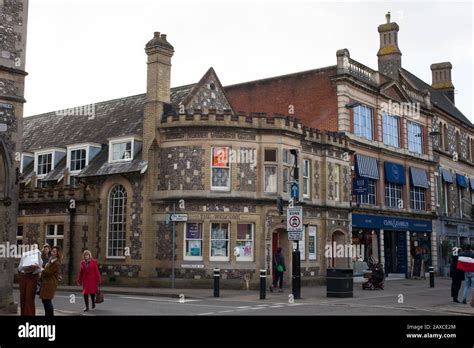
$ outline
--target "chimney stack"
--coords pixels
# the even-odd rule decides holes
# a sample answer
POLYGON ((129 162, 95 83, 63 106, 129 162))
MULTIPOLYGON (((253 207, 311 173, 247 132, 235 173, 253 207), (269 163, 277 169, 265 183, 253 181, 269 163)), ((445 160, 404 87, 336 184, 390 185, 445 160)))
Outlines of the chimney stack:
POLYGON ((433 88, 442 92, 450 99, 453 104, 455 103, 454 92, 454 87, 451 76, 452 64, 449 62, 443 62, 441 63, 435 63, 430 66, 432 73, 432 86, 433 88))
POLYGON ((401 56, 402 54, 398 46, 398 35, 399 27, 397 23, 390 21, 391 16, 389 11, 386 15, 386 23, 379 25, 378 30, 380 38, 380 48, 377 54, 378 58, 378 68, 379 72, 392 78, 398 80, 399 78, 399 70, 401 67, 401 56))
POLYGON ((147 101, 156 101, 168 103, 170 102, 170 88, 171 66, 171 59, 174 53, 174 48, 167 40, 167 35, 156 31, 153 38, 146 44, 145 51, 148 57, 147 64, 148 64, 147 73, 147 101))

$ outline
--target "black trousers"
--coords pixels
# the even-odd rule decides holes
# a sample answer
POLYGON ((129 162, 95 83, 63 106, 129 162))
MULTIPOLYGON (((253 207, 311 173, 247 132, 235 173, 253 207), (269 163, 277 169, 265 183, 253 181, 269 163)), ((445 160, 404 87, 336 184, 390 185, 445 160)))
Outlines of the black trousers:
POLYGON ((52 299, 42 299, 42 301, 44 308, 45 312, 45 316, 54 316, 54 309, 52 301, 52 299))
POLYGON ((283 285, 283 278, 284 272, 280 272, 276 271, 274 280, 273 285, 273 287, 276 287, 278 283, 280 289, 282 289, 283 285))
MULTIPOLYGON (((84 296, 84 300, 85 302, 86 308, 89 308, 89 297, 88 299, 89 295, 87 294, 82 295, 84 296)), ((92 307, 95 308, 95 294, 90 294, 91 299, 92 303, 92 307)))
POLYGON ((462 281, 462 279, 456 278, 452 278, 451 291, 451 296, 453 299, 457 299, 458 297, 459 291, 461 287, 462 281))

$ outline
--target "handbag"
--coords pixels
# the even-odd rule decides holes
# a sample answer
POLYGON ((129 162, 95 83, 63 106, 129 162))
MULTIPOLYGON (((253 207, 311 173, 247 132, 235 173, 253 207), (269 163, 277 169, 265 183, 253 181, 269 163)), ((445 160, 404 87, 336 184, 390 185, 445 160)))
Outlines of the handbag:
POLYGON ((104 295, 102 291, 101 291, 99 287, 98 286, 96 293, 96 297, 95 302, 96 304, 104 302, 104 295))
POLYGON ((276 270, 279 272, 284 272, 284 268, 283 265, 279 264, 278 263, 276 256, 275 255, 274 260, 277 265, 276 270))

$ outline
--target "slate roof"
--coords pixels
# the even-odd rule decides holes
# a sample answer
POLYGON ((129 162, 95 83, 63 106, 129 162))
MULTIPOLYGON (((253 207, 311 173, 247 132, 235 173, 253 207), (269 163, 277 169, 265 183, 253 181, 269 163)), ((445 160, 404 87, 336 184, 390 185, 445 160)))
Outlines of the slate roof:
POLYGON ((463 123, 473 128, 474 126, 469 120, 451 101, 444 93, 431 87, 431 86, 420 79, 413 74, 406 70, 402 68, 401 71, 403 77, 409 82, 417 89, 422 91, 425 90, 429 90, 431 94, 431 98, 432 104, 449 114, 463 123))
POLYGON ((68 156, 64 156, 55 167, 54 170, 50 171, 42 180, 43 181, 54 181, 56 182, 64 176, 64 173, 66 169, 66 157, 68 156))

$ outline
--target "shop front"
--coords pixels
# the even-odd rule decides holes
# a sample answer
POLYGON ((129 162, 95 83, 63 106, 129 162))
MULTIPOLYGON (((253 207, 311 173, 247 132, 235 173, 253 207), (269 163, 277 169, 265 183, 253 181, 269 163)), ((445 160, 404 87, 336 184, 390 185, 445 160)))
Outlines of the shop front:
POLYGON ((387 275, 392 275, 399 274, 405 276, 410 276, 412 271, 411 266, 414 260, 423 260, 426 268, 429 266, 432 258, 432 224, 431 220, 426 220, 402 218, 397 217, 359 214, 352 214, 353 239, 353 243, 364 245, 365 255, 366 260, 370 256, 384 264, 385 271, 387 275))

